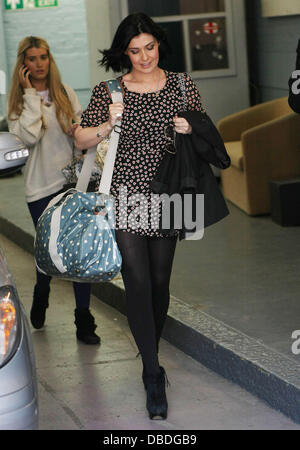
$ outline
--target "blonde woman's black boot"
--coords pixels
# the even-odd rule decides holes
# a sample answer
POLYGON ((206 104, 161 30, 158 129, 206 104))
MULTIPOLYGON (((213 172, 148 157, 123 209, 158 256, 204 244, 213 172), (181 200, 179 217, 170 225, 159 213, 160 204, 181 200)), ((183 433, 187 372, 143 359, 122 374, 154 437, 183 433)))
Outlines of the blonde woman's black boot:
POLYGON ((32 307, 30 313, 30 319, 32 324, 34 328, 39 329, 43 327, 45 321, 46 315, 46 310, 49 306, 48 299, 49 299, 50 287, 48 286, 42 288, 35 284, 34 290, 32 307))
POLYGON ((74 313, 75 315, 76 335, 77 339, 87 344, 92 345, 100 344, 100 337, 94 333, 97 327, 94 318, 87 307, 83 309, 75 309, 74 313))

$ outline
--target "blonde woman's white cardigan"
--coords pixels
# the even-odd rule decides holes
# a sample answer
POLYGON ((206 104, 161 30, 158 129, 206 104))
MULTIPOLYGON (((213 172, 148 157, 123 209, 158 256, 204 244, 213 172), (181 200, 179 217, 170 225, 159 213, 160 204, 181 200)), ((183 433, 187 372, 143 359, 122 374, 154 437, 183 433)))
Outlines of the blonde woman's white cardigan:
MULTIPOLYGON (((27 202, 32 202, 48 196, 60 190, 66 181, 61 169, 71 162, 72 156, 72 139, 63 132, 56 117, 55 103, 51 103, 49 107, 43 102, 41 97, 34 88, 24 89, 24 108, 21 115, 15 120, 8 121, 9 131, 19 137, 29 149, 29 156, 24 170, 25 188, 25 193, 27 202), (42 129, 42 114, 46 125, 46 129, 42 129)), ((63 84, 67 93, 73 108, 75 114, 79 122, 82 111, 80 103, 73 89, 67 85, 63 84)))

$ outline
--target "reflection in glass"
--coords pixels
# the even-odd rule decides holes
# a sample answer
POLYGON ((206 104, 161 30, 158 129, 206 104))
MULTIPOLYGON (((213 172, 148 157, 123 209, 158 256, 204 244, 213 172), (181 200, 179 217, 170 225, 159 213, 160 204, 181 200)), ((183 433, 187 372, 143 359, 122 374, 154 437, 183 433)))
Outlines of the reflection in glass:
POLYGON ((143 12, 153 17, 157 17, 175 15, 208 13, 213 12, 225 12, 225 0, 128 0, 128 9, 129 13, 139 12, 143 12))
POLYGON ((189 31, 191 51, 192 69, 193 71, 202 70, 209 70, 224 69, 229 67, 226 36, 226 25, 225 18, 208 18, 204 19, 189 20, 189 31))
POLYGON ((139 12, 143 12, 149 15, 154 17, 174 15, 181 14, 179 13, 180 7, 180 0, 128 0, 128 9, 129 13, 139 12))
POLYGON ((160 67, 170 71, 181 72, 185 71, 185 62, 183 42, 184 42, 183 33, 183 26, 181 21, 177 22, 160 22, 159 24, 165 31, 167 35, 169 44, 171 45, 172 52, 167 58, 160 63, 160 67))
POLYGON ((191 0, 180 0, 180 10, 179 14, 197 14, 215 12, 225 12, 225 4, 224 0, 197 0, 199 1, 191 0))

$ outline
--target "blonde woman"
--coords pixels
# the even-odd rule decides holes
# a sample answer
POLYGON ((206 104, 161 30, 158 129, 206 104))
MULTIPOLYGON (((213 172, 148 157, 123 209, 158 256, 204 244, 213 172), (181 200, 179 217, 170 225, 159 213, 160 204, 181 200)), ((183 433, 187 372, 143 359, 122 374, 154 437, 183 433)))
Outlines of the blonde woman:
MULTIPOLYGON (((9 131, 17 135, 28 146, 30 153, 24 172, 25 182, 25 196, 35 227, 41 214, 51 199, 60 192, 65 182, 61 169, 69 163, 72 157, 72 147, 73 135, 82 111, 78 98, 72 88, 62 83, 59 71, 46 41, 40 37, 30 36, 24 38, 19 44, 17 57, 10 88, 8 103, 8 117, 9 131)), ((101 340, 95 333, 96 325, 93 317, 89 310, 90 298, 90 283, 73 283, 76 304, 75 315, 76 334, 78 339, 88 344, 98 344, 101 340)), ((37 329, 41 328, 44 324, 50 289, 51 278, 37 271, 37 280, 34 288, 33 301, 30 316, 32 325, 37 329)))

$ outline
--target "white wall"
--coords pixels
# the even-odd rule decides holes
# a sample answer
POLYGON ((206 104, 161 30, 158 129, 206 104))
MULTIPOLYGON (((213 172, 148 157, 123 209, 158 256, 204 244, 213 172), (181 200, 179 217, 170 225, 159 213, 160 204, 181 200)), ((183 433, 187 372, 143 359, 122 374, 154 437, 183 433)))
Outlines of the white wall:
POLYGON ((103 67, 99 67, 97 61, 102 58, 98 50, 102 50, 110 47, 112 38, 111 27, 110 0, 85 0, 87 27, 87 34, 89 53, 90 81, 90 86, 92 88, 101 81, 113 77, 113 74, 107 73, 103 67))
POLYGON ((261 0, 262 10, 262 15, 265 16, 276 16, 291 15, 300 14, 300 5, 299 0, 284 0, 286 1, 278 0, 261 0))
POLYGON ((9 84, 15 62, 18 44, 20 40, 26 36, 33 35, 40 36, 46 39, 50 46, 53 55, 61 73, 63 81, 74 88, 83 107, 85 107, 90 95, 89 70, 88 49, 85 10, 85 5, 84 0, 60 0, 57 7, 43 8, 31 10, 3 11, 3 27, 5 39, 7 59, 7 80, 9 84))

